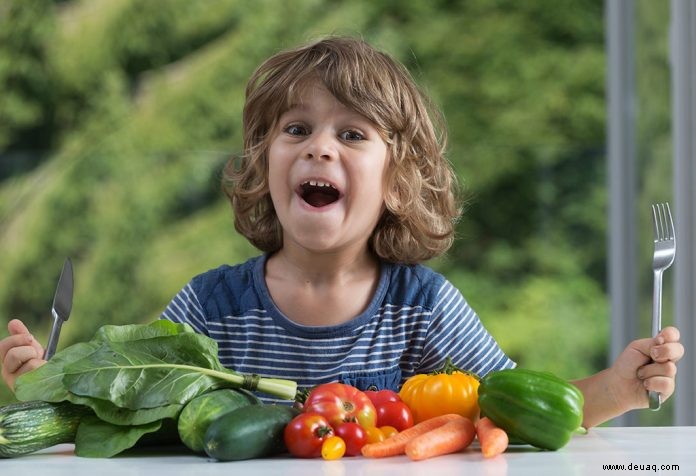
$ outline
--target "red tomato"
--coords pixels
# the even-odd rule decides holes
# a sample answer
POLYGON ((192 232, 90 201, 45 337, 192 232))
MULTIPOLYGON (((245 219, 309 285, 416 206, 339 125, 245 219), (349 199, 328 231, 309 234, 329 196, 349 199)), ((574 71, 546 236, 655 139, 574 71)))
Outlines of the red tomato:
POLYGON ((327 383, 315 387, 308 396, 304 404, 304 411, 318 413, 326 417, 331 425, 338 425, 345 422, 356 422, 365 428, 376 426, 376 409, 368 397, 361 391, 350 385, 338 383, 327 383))
POLYGON ((401 399, 397 393, 391 390, 384 389, 382 390, 374 390, 376 391, 369 390, 364 392, 372 402, 375 407, 377 407, 383 403, 388 402, 394 402, 401 401, 401 399))
POLYGON ((413 426, 414 422, 412 412, 406 404, 400 401, 389 401, 377 406, 377 424, 379 427, 388 426, 394 427, 400 432, 413 426))
POLYGON ((293 456, 305 458, 320 457, 324 440, 334 435, 333 429, 325 417, 315 413, 302 413, 294 418, 286 426, 284 430, 284 438, 285 444, 288 450, 293 456))
POLYGON ((361 449, 368 441, 368 435, 365 429, 357 423, 351 422, 347 422, 339 425, 335 428, 335 434, 343 439, 346 445, 346 449, 345 454, 348 456, 354 456, 361 455, 361 449))

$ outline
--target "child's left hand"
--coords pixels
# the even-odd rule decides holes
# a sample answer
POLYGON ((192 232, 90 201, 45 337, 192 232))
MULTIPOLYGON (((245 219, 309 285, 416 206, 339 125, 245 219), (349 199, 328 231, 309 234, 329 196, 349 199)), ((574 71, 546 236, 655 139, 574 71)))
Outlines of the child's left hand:
POLYGON ((655 337, 634 340, 623 350, 609 370, 617 377, 611 381, 614 387, 612 392, 617 402, 621 402, 624 411, 648 407, 648 400, 647 391, 652 390, 660 393, 663 402, 671 396, 675 388, 676 363, 683 357, 685 349, 679 341, 680 336, 678 328, 672 327, 666 327, 655 337))

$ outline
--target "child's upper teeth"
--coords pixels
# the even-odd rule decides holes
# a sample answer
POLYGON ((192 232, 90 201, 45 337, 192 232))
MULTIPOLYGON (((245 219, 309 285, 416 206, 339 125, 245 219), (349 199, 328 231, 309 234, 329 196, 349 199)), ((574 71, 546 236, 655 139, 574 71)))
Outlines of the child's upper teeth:
POLYGON ((326 187, 332 187, 332 185, 328 183, 322 182, 323 181, 310 180, 309 183, 309 185, 313 186, 326 187))

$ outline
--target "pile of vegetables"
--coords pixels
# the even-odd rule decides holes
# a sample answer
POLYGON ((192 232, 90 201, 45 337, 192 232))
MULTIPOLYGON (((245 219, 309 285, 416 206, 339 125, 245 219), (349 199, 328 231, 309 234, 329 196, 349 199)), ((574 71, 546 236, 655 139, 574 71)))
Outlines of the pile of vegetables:
POLYGON ((313 388, 305 400, 302 413, 294 418, 285 429, 284 438, 288 451, 294 456, 304 458, 322 457, 329 460, 349 456, 360 455, 363 447, 368 443, 382 441, 397 433, 413 426, 413 417, 407 405, 403 403, 395 392, 389 390, 371 391, 363 392, 352 386, 340 383, 326 383, 313 388))
POLYGON ((21 402, 0 408, 0 457, 16 457, 61 443, 75 443, 75 455, 86 457, 110 457, 139 444, 183 444, 192 451, 224 462, 289 453, 295 457, 335 459, 350 455, 377 458, 406 454, 412 461, 462 451, 478 438, 483 456, 489 459, 507 450, 510 440, 548 450, 561 449, 581 427, 583 398, 578 388, 552 374, 521 369, 495 371, 482 379, 454 367, 449 359, 440 371, 413 376, 405 381, 399 393, 389 390, 364 391, 342 383, 326 383, 310 389, 300 411, 291 405, 298 395, 295 381, 239 374, 220 365, 216 341, 193 331, 189 326, 162 320, 145 325, 103 326, 90 341, 65 348, 43 366, 25 374, 16 381, 16 396, 21 402), (252 392, 264 392, 288 401, 287 405, 266 405, 252 392))
MULTIPOLYGON (((581 426, 583 415, 583 395, 577 387, 553 374, 523 369, 509 369, 492 372, 476 383, 471 382, 475 377, 456 369, 432 374, 415 376, 405 382, 400 393, 410 405, 418 423, 413 427, 381 443, 364 445, 361 453, 367 457, 381 457, 407 454, 413 461, 464 450, 478 436, 483 457, 490 458, 506 451, 511 437, 516 443, 528 444, 541 449, 556 450, 566 445, 574 433, 584 431, 581 426), (458 413, 448 413, 455 407, 458 413)), ((452 365, 448 360, 444 368, 452 365)))
MULTIPOLYGON (((266 393, 290 400, 295 398, 297 383, 288 380, 260 378, 256 376, 242 375, 224 368, 219 362, 216 342, 208 337, 195 332, 187 325, 160 320, 146 325, 105 326, 99 329, 92 340, 71 346, 59 352, 46 364, 17 378, 15 389, 16 397, 47 412, 46 403, 70 402, 83 412, 74 434, 66 432, 60 434, 65 441, 74 441, 76 455, 88 457, 110 457, 132 447, 146 435, 161 431, 167 433, 172 423, 176 434, 176 420, 185 405, 196 396, 220 388, 242 388, 266 393)), ((39 441, 0 440, 0 455, 36 451, 43 440, 46 448, 52 442, 38 434, 39 441)), ((8 426, 3 422, 0 437, 8 440, 8 426)), ((48 426, 64 424, 65 419, 45 421, 48 426)), ((160 435, 159 441, 170 441, 178 435, 160 435)))

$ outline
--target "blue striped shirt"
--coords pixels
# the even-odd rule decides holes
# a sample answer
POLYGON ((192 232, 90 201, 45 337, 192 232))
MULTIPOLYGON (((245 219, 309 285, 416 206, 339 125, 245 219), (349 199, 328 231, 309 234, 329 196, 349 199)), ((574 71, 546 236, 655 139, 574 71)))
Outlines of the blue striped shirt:
POLYGON ((304 326, 291 321, 273 303, 264 278, 266 254, 235 266, 225 265, 194 277, 173 299, 162 314, 162 318, 189 324, 198 331, 216 340, 219 348, 219 359, 224 366, 240 372, 293 380, 303 389, 322 383, 340 381, 364 390, 371 388, 398 390, 403 381, 417 373, 425 373, 440 368, 448 356, 456 366, 483 376, 493 370, 515 367, 514 363, 502 351, 458 290, 440 274, 422 265, 402 265, 382 263, 379 285, 366 310, 348 322, 333 326, 304 326))

